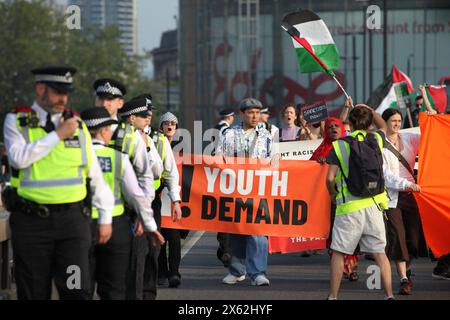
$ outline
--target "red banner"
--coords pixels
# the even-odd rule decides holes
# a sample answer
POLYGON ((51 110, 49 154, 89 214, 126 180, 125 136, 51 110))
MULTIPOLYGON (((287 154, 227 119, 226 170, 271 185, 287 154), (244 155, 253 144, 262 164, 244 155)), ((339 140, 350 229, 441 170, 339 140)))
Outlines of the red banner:
POLYGON ((269 253, 289 253, 305 251, 307 250, 324 249, 326 248, 326 239, 316 238, 292 237, 269 237, 269 253))

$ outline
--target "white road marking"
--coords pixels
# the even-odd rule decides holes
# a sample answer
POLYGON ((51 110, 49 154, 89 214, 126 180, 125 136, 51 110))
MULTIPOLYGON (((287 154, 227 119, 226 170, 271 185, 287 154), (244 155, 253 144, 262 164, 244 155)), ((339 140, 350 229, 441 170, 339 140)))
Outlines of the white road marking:
POLYGON ((181 259, 183 259, 183 258, 192 248, 202 236, 205 232, 206 231, 195 231, 195 233, 190 237, 189 237, 182 247, 181 254, 181 259))

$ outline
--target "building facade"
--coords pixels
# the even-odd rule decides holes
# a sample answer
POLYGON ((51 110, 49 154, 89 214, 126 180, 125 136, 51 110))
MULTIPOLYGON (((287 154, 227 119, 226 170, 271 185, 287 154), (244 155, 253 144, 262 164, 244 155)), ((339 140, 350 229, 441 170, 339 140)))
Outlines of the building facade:
MULTIPOLYGON (((427 1, 423 0, 409 1, 405 0, 369 1, 338 0, 322 1, 300 0, 190 0, 180 2, 180 64, 181 108, 184 112, 184 124, 189 127, 194 120, 202 120, 205 125, 212 126, 218 117, 218 110, 224 107, 237 107, 238 102, 243 98, 251 96, 258 98, 276 115, 285 103, 311 103, 325 99, 331 114, 338 114, 344 102, 344 96, 330 77, 321 72, 306 74, 300 74, 291 38, 281 29, 281 22, 285 14, 301 8, 311 10, 318 14, 327 25, 340 52, 340 68, 334 71, 350 95, 358 102, 367 101, 371 93, 383 80, 394 64, 411 77, 414 85, 421 83, 438 84, 440 79, 450 75, 450 2, 443 0, 427 1), (367 9, 372 4, 380 9, 381 26, 377 29, 367 29, 366 20, 373 15, 367 9), (387 20, 387 28, 383 29, 385 12, 387 20)), ((274 123, 280 122, 276 117, 274 123)))
POLYGON ((108 26, 116 26, 120 33, 119 41, 129 55, 136 54, 137 50, 136 19, 136 4, 135 0, 68 0, 68 5, 76 5, 80 7, 81 11, 81 18, 82 28, 86 27, 101 28, 108 26))

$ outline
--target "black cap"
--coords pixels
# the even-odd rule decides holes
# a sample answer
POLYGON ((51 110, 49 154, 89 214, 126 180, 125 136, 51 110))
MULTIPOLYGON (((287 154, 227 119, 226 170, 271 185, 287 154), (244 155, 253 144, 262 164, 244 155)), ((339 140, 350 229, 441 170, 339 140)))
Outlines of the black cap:
POLYGON ((36 83, 44 83, 50 87, 61 92, 66 93, 72 92, 74 90, 73 83, 73 75, 77 72, 76 68, 66 65, 50 65, 33 69, 30 71, 34 74, 36 83))
POLYGON ((235 116, 234 115, 234 110, 231 108, 224 108, 226 109, 222 109, 219 113, 221 117, 235 116))
POLYGON ((126 87, 120 82, 116 80, 107 78, 103 78, 95 81, 93 85, 95 91, 97 96, 102 98, 111 99, 117 98, 120 97, 122 98, 126 93, 126 87))
POLYGON ((270 112, 268 107, 264 107, 261 109, 261 113, 269 114, 270 116, 270 112))
POLYGON ((105 108, 101 107, 92 107, 81 112, 80 116, 82 120, 86 123, 86 126, 90 129, 95 129, 118 123, 118 121, 113 119, 105 108))
POLYGON ((141 98, 137 99, 133 99, 125 103, 123 107, 119 110, 119 116, 123 118, 125 118, 132 115, 143 116, 150 116, 151 114, 150 108, 149 105, 151 104, 151 100, 150 100, 146 98, 141 98))
POLYGON ((239 105, 239 109, 242 111, 244 111, 247 109, 256 108, 261 109, 263 108, 262 103, 258 100, 254 98, 246 98, 241 101, 239 105))
POLYGON ((149 108, 149 110, 156 109, 158 109, 153 105, 152 100, 153 99, 151 94, 149 93, 145 93, 143 94, 142 94, 132 98, 131 100, 142 99, 147 99, 150 101, 147 104, 149 108))

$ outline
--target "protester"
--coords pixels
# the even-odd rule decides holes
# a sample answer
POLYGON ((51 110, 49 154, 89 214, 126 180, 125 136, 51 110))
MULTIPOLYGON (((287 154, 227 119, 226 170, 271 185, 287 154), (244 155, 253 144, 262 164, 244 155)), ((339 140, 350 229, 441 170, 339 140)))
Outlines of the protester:
MULTIPOLYGON (((261 102, 253 98, 248 98, 241 101, 239 106, 242 123, 229 129, 222 134, 216 154, 229 157, 262 158, 270 158, 272 155, 272 135, 266 129, 258 127, 262 106, 261 102)), ((266 286, 270 284, 269 280, 266 276, 267 271, 268 249, 268 239, 264 236, 245 235, 229 234, 229 240, 230 252, 232 256, 231 263, 229 267, 229 274, 221 281, 225 284, 233 285, 244 280, 247 274, 250 276, 252 285, 259 286, 266 286)), ((285 116, 288 124, 292 125, 295 118, 295 108, 286 107, 289 111, 285 116)))
POLYGON ((420 186, 416 184, 414 174, 414 167, 419 148, 420 134, 400 132, 403 117, 400 111, 389 107, 383 112, 382 117, 387 122, 386 143, 383 150, 384 168, 384 176, 389 198, 389 209, 387 213, 387 243, 386 252, 390 260, 395 261, 400 282, 399 295, 412 295, 412 286, 410 266, 413 258, 428 257, 428 251, 424 236, 418 207, 412 192, 420 192, 420 186))
POLYGON ((300 140, 301 128, 295 125, 296 121, 298 118, 298 110, 294 104, 288 104, 283 107, 281 114, 284 123, 279 130, 279 142, 286 141, 296 141, 300 140))
MULTIPOLYGON (((310 160, 314 160, 322 164, 326 163, 326 160, 333 147, 332 143, 345 135, 344 132, 344 126, 338 118, 330 117, 325 121, 324 140, 315 151, 310 159, 310 160)), ((348 279, 351 281, 357 281, 359 278, 357 271, 358 261, 358 256, 356 255, 345 255, 344 260, 344 278, 348 279)), ((336 206, 335 201, 332 201, 330 213, 330 230, 329 237, 327 241, 327 247, 329 248, 331 244, 332 236, 331 238, 333 224, 335 217, 336 206)), ((329 250, 330 258, 332 255, 332 250, 329 250)))
POLYGON ((450 254, 446 254, 448 255, 444 255, 439 258, 436 266, 433 270, 432 275, 433 278, 439 279, 450 280, 450 254))
POLYGON ((422 94, 418 94, 415 98, 414 108, 409 112, 411 113, 412 127, 411 125, 408 117, 405 117, 403 124, 403 128, 408 128, 415 127, 419 126, 419 115, 424 101, 424 97, 422 94))
MULTIPOLYGON (((337 299, 339 289, 344 267, 344 256, 353 254, 359 243, 361 252, 371 253, 374 257, 378 266, 380 267, 382 284, 386 295, 385 299, 394 299, 392 292, 390 263, 385 254, 386 236, 382 210, 387 209, 388 201, 386 193, 382 191, 382 157, 381 152, 385 133, 381 131, 369 135, 367 131, 373 122, 375 112, 365 105, 358 105, 349 113, 349 121, 353 131, 351 140, 344 140, 340 139, 332 143, 333 148, 326 159, 330 166, 327 175, 327 187, 332 201, 336 201, 336 215, 333 228, 331 248, 333 252, 331 263, 331 271, 329 300, 337 299), (350 172, 349 167, 350 158, 359 156, 350 152, 350 145, 361 145, 363 141, 376 157, 370 161, 378 163, 376 172, 378 180, 364 186, 368 188, 375 187, 376 192, 381 192, 368 197, 364 196, 356 196, 349 191, 349 187, 354 185, 354 181, 349 179, 350 175, 362 178, 363 172, 350 172)), ((355 170, 360 168, 351 167, 355 170)))
MULTIPOLYGON (((168 279, 170 289, 171 288, 177 288, 181 283, 181 276, 179 272, 179 267, 181 260, 181 230, 169 228, 161 228, 161 232, 167 241, 161 248, 158 260, 159 270, 159 279, 164 278, 168 279), (166 246, 168 246, 168 256, 166 246)), ((159 128, 163 133, 173 148, 175 142, 173 139, 177 129, 178 129, 178 120, 176 116, 170 112, 166 112, 160 117, 159 128)), ((174 221, 179 221, 181 218, 181 211, 179 210, 171 214, 174 221)))

